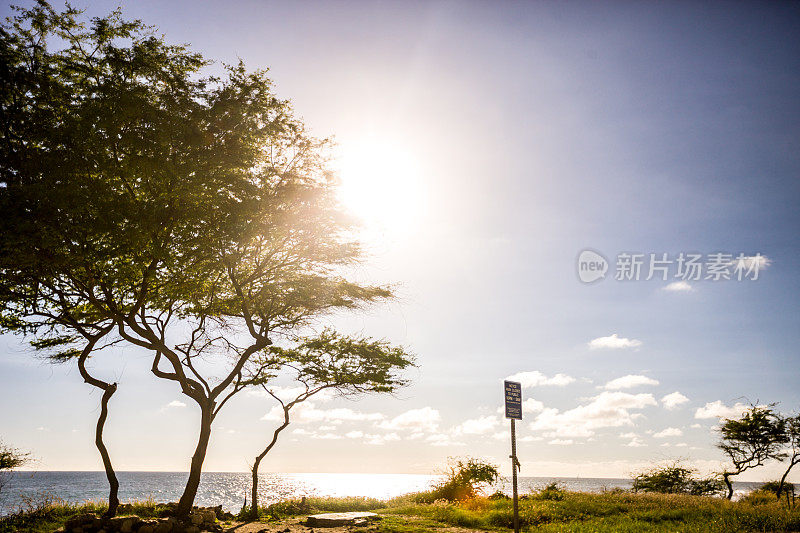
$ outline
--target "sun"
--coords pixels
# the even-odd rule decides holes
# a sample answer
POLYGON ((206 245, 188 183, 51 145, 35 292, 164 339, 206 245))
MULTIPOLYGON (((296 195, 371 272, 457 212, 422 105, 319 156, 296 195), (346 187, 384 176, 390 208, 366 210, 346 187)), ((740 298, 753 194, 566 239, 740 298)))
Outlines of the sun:
POLYGON ((418 219, 424 202, 419 163, 411 151, 400 143, 370 139, 340 144, 340 154, 336 165, 340 180, 338 196, 345 208, 359 218, 368 229, 383 232, 398 232, 413 225, 418 219))

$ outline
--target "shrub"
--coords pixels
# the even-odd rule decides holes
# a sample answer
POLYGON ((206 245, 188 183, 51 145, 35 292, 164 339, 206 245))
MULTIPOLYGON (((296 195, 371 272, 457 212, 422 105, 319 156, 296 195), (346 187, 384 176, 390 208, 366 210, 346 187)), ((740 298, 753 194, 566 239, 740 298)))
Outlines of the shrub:
POLYGON ((537 492, 534 497, 540 500, 545 500, 560 501, 564 499, 566 491, 558 482, 551 482, 537 492))
MULTIPOLYGON (((774 481, 769 481, 765 483, 756 490, 760 492, 765 492, 771 494, 776 497, 781 483, 778 479, 774 481)), ((794 484, 783 481, 783 487, 782 492, 791 496, 795 496, 795 488, 794 484)))
POLYGON ((724 485, 721 479, 715 477, 707 478, 695 478, 693 469, 686 468, 678 463, 673 463, 665 465, 656 466, 647 471, 634 475, 633 492, 644 492, 674 494, 689 494, 703 496, 717 495, 724 490, 724 485))
POLYGON ((463 460, 457 459, 450 462, 445 480, 428 492, 420 493, 414 499, 419 503, 431 503, 437 500, 454 501, 460 501, 474 498, 484 486, 495 483, 499 477, 498 467, 474 458, 470 458, 463 460))

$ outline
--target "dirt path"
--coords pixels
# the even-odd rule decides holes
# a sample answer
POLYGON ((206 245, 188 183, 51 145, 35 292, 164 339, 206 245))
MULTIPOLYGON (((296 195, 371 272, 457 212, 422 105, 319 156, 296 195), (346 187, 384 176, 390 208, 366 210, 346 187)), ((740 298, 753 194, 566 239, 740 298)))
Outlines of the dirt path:
MULTIPOLYGON (((381 519, 366 526, 348 526, 317 528, 310 528, 301 524, 305 521, 305 517, 295 517, 275 522, 243 522, 233 523, 225 529, 225 533, 350 533, 363 532, 374 533, 395 531, 395 528, 387 528, 381 527, 381 519)), ((445 524, 438 524, 432 527, 421 525, 414 527, 419 520, 414 517, 401 517, 404 524, 403 531, 408 532, 416 531, 420 532, 433 531, 440 533, 474 533, 486 530, 480 530, 449 526, 445 524)))

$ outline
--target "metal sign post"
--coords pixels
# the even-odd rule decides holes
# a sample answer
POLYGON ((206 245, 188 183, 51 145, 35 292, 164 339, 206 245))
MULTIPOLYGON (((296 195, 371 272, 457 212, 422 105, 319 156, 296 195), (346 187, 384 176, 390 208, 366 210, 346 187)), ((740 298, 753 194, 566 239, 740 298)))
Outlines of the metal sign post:
POLYGON ((505 409, 505 416, 510 419, 511 427, 511 450, 512 470, 514 529, 515 533, 519 533, 518 492, 517 473, 520 466, 516 453, 516 445, 515 420, 522 420, 522 391, 521 384, 517 382, 505 381, 504 384, 505 409))

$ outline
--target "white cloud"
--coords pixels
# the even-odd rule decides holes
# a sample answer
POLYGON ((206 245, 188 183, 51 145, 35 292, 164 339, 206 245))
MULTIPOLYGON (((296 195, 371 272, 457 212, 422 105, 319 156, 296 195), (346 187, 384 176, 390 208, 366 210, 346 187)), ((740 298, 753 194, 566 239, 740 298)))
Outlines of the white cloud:
POLYGON ((548 441, 548 444, 553 445, 570 445, 574 443, 575 442, 571 439, 555 439, 548 441))
POLYGON ((773 262, 766 256, 758 254, 759 255, 753 256, 735 257, 729 264, 736 269, 742 269, 742 273, 743 277, 747 273, 766 269, 773 262))
POLYGON ((737 403, 733 406, 729 407, 725 405, 722 401, 719 400, 707 403, 702 407, 696 410, 694 418, 699 419, 726 418, 739 418, 749 407, 742 403, 737 403))
POLYGON ((642 415, 629 412, 634 409, 641 409, 648 406, 658 405, 652 394, 635 394, 604 391, 599 395, 591 398, 589 403, 563 412, 553 408, 546 408, 539 414, 531 425, 531 429, 547 431, 546 436, 571 437, 588 437, 593 435, 596 429, 612 427, 633 426, 635 419, 642 415))
POLYGON ((633 437, 627 444, 624 445, 627 447, 643 447, 647 446, 637 437, 633 437))
POLYGON ((609 336, 596 338, 588 342, 588 347, 593 350, 602 349, 618 349, 637 348, 644 344, 639 340, 620 337, 615 333, 609 336))
POLYGON ((522 403, 523 409, 523 413, 533 413, 542 411, 545 407, 543 403, 533 398, 528 398, 522 403))
POLYGON ((612 380, 605 384, 604 388, 607 390, 616 390, 648 385, 653 386, 660 384, 657 380, 641 375, 629 375, 631 374, 612 380))
POLYGON ((356 439, 360 438, 364 436, 364 433, 361 431, 351 431, 347 433, 346 432, 345 437, 352 439, 356 439))
POLYGON ((690 427, 694 429, 697 429, 702 428, 702 425, 698 423, 695 423, 690 426, 690 427))
POLYGON ((678 428, 673 427, 669 427, 661 431, 654 433, 652 436, 655 438, 665 438, 669 437, 682 436, 683 434, 682 430, 678 428))
POLYGON ((621 438, 626 438, 633 439, 638 438, 638 435, 636 433, 632 432, 626 432, 628 433, 623 433, 618 436, 621 438))
POLYGON ((688 444, 683 442, 675 444, 676 447, 688 447, 688 444))
POLYGON ((684 281, 676 281, 669 284, 662 288, 662 290, 670 292, 691 292, 695 290, 688 282, 684 281))
POLYGON ((667 409, 674 409, 685 403, 689 402, 689 398, 677 391, 666 395, 661 398, 662 405, 667 409))
POLYGON ((183 408, 187 407, 187 404, 181 401, 177 400, 173 400, 159 409, 159 412, 163 413, 169 409, 176 408, 183 408))
POLYGON ((437 430, 439 421, 441 417, 439 411, 427 406, 422 408, 409 410, 399 415, 388 421, 383 421, 379 426, 384 429, 424 431, 433 432, 437 430))
POLYGON ((505 380, 519 382, 523 388, 528 388, 538 386, 565 386, 575 381, 574 378, 563 373, 559 373, 552 377, 548 377, 540 371, 529 371, 525 372, 520 372, 507 377, 505 380))
POLYGON ((475 419, 470 419, 457 426, 455 430, 455 434, 467 434, 476 435, 485 434, 491 432, 500 422, 497 417, 493 415, 489 415, 475 419))

